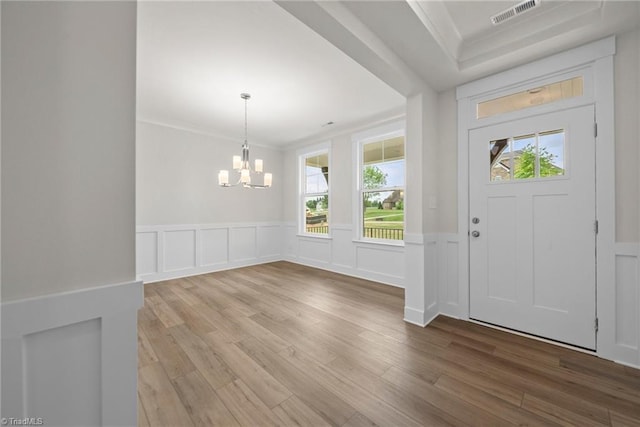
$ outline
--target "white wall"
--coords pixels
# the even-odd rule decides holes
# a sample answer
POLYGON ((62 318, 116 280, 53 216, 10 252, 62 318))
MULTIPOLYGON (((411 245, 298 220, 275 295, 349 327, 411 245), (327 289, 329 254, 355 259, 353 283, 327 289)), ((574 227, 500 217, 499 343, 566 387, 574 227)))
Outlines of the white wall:
MULTIPOLYGON (((384 245, 355 241, 357 222, 353 218, 354 188, 354 167, 355 163, 352 137, 356 134, 374 129, 400 121, 402 117, 395 115, 386 119, 378 120, 369 124, 328 136, 324 139, 303 142, 287 150, 283 155, 285 176, 285 187, 283 196, 284 222, 283 256, 286 260, 377 281, 395 286, 405 287, 405 247, 399 246, 384 245), (304 236, 298 235, 298 220, 297 216, 299 199, 298 174, 298 156, 299 150, 326 142, 330 142, 330 238, 304 236)), ((420 223, 420 213, 414 215, 420 223)))
MULTIPOLYGON (((217 170, 231 167, 231 156, 240 152, 241 142, 138 121, 136 159, 137 205, 137 273, 140 279, 149 282, 215 271, 283 259, 379 281, 397 286, 404 286, 404 248, 353 242, 354 228, 352 215, 353 181, 353 153, 351 137, 354 132, 365 130, 367 126, 331 137, 331 211, 332 239, 297 236, 298 170, 297 148, 282 152, 251 146, 252 157, 260 156, 274 175, 274 187, 268 190, 251 190, 240 188, 222 188, 217 185, 217 170)), ((421 227, 422 219, 418 204, 414 215, 416 223, 421 227)), ((399 118, 395 116, 386 120, 377 121, 369 127, 376 127, 399 118)), ((420 170, 420 155, 414 168, 420 170)))
POLYGON ((142 287, 135 280, 134 232, 135 228, 134 199, 135 78, 136 2, 1 2, 2 141, 2 269, 2 417, 41 417, 46 425, 133 425, 136 421, 136 370, 137 362, 136 313, 142 302, 142 287))
POLYGON ((240 187, 225 188, 218 186, 217 176, 219 169, 228 169, 233 183, 232 156, 240 154, 242 142, 146 122, 138 122, 136 148, 137 225, 136 232, 136 271, 141 280, 150 282, 232 268, 281 259, 283 233, 281 228, 283 207, 283 189, 288 183, 284 174, 282 152, 250 144, 250 159, 263 158, 265 170, 273 174, 273 187, 269 189, 247 189, 240 187))
MULTIPOLYGON (((351 138, 354 133, 377 126, 382 122, 327 137, 331 144, 331 212, 332 230, 330 239, 299 236, 297 232, 297 212, 298 194, 296 149, 292 148, 278 154, 281 162, 280 196, 280 217, 255 216, 239 226, 253 229, 239 234, 231 231, 239 225, 224 217, 212 200, 202 202, 207 208, 202 210, 173 183, 167 168, 154 170, 154 165, 141 165, 138 180, 139 189, 148 186, 146 206, 151 206, 163 194, 152 195, 153 191, 179 193, 180 202, 169 207, 170 218, 156 216, 159 206, 145 212, 143 207, 139 208, 139 247, 149 247, 139 272, 147 273, 146 279, 156 280, 235 266, 235 262, 253 263, 278 258, 276 243, 265 251, 259 237, 264 227, 274 237, 276 227, 281 226, 279 258, 405 287, 407 300, 405 319, 422 325, 437 311, 457 316, 466 300, 459 287, 458 246, 462 238, 457 231, 458 200, 457 139, 457 106, 454 89, 436 95, 426 87, 424 92, 409 98, 407 108, 408 147, 407 226, 405 247, 390 247, 354 241, 353 196, 353 154, 351 138), (178 246, 166 247, 167 235, 189 250, 187 257, 177 260, 178 246), (234 246, 242 247, 254 255, 233 260, 234 246), (216 246, 215 257, 205 252, 216 246), (185 238, 174 239, 179 234, 185 238)), ((638 249, 639 209, 638 136, 640 129, 638 117, 640 61, 638 55, 640 33, 636 30, 619 37, 616 59, 616 199, 618 244, 616 251, 618 322, 620 360, 633 364, 640 364, 640 299, 638 249)), ((147 155, 178 159, 178 175, 209 195, 211 186, 189 176, 192 153, 206 153, 211 144, 224 144, 209 137, 140 124, 139 130, 147 155), (188 147, 175 147, 182 140, 196 148, 191 154, 188 147), (151 140, 169 145, 159 149, 151 140)), ((193 162, 199 174, 211 173, 210 180, 215 184, 215 172, 226 165, 193 162)), ((232 148, 219 155, 224 163, 236 149, 232 148)))
POLYGON ((615 76, 615 130, 616 136, 615 143, 616 165, 616 240, 620 242, 640 242, 640 218, 639 214, 640 204, 639 190, 640 178, 639 169, 640 99, 640 28, 617 37, 616 44, 616 54, 614 58, 615 76))
MULTIPOLYGON (((2 279, 2 236, 1 232, 2 216, 2 199, 1 195, 2 191, 2 175, 1 171, 2 159, 2 122, 1 118, 2 114, 1 101, 0 104, 0 301, 2 301, 2 285, 1 287, 2 279)), ((2 30, 2 8, 0 5, 0 46, 2 46, 2 36, 1 38, 2 30)), ((1 65, 0 68, 0 100, 1 98, 2 90, 1 65)))
MULTIPOLYGON (((291 208, 296 205, 298 198, 298 183, 295 177, 297 176, 298 162, 297 154, 295 149, 288 149, 282 153, 283 163, 283 171, 284 177, 282 205, 283 219, 286 223, 293 223, 297 221, 297 209, 291 208)), ((332 206, 336 203, 333 201, 332 206)))
POLYGON ((438 121, 437 181, 439 190, 438 195, 438 231, 442 233, 457 233, 457 187, 458 183, 457 164, 457 106, 455 88, 438 94, 438 109, 437 113, 438 121))
POLYGON ((347 162, 353 162, 353 145, 350 134, 344 134, 332 138, 332 142, 331 146, 333 166, 330 174, 332 197, 331 213, 332 215, 331 221, 335 224, 353 224, 353 163, 347 168, 347 162))
POLYGON ((615 271, 616 277, 613 295, 609 296, 615 309, 615 324, 609 328, 613 336, 608 337, 609 347, 607 357, 640 367, 640 174, 638 170, 640 157, 640 28, 617 37, 616 43, 616 55, 614 60, 615 74, 615 130, 616 178, 616 230, 615 271))
POLYGON ((424 88, 422 95, 423 102, 421 122, 422 128, 422 164, 423 190, 422 211, 423 229, 425 233, 437 233, 439 230, 439 223, 440 211, 439 206, 442 190, 439 185, 440 179, 438 175, 440 164, 439 129, 440 125, 438 121, 439 116, 438 99, 438 94, 430 89, 424 88))
POLYGON ((231 160, 233 155, 240 155, 242 140, 234 141, 150 123, 138 122, 136 146, 136 221, 138 226, 160 225, 261 222, 282 220, 282 191, 285 182, 282 170, 282 152, 250 144, 250 159, 263 158, 265 170, 273 173, 273 187, 266 190, 237 187, 225 188, 218 186, 217 175, 220 169, 230 170, 230 182, 234 179, 231 160))
POLYGON ((135 3, 114 4, 2 2, 2 123, 2 247, 12 249, 4 253, 2 259, 3 300, 10 300, 131 280, 134 276, 134 223, 135 53, 135 3))

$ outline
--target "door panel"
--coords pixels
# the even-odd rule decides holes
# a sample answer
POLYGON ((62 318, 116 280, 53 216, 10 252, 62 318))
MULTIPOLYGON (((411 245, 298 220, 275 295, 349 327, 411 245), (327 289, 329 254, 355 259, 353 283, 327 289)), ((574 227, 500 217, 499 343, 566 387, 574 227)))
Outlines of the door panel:
POLYGON ((595 350, 595 256, 596 252, 595 219, 595 139, 593 135, 594 106, 586 106, 505 123, 471 131, 469 140, 470 204, 470 314, 471 318, 595 350))
POLYGON ((487 234, 487 248, 488 252, 495 255, 487 259, 488 289, 488 297, 514 302, 517 300, 517 293, 512 278, 517 274, 515 252, 509 249, 516 246, 517 226, 517 197, 488 197, 487 202, 487 213, 488 229, 502 228, 504 233, 487 234))

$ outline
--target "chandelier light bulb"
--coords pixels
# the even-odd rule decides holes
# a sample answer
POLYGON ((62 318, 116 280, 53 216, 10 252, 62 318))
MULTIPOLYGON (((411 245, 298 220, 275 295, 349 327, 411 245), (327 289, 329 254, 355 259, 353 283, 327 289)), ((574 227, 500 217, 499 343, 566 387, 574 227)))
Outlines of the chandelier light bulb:
POLYGON ((220 170, 218 175, 218 179, 219 185, 224 186, 229 184, 229 175, 228 170, 220 170))
POLYGON ((250 184, 251 182, 250 172, 249 169, 242 169, 241 172, 240 182, 244 184, 250 184))
POLYGON ((236 170, 240 170, 242 167, 241 156, 235 155, 233 157, 233 169, 236 170))

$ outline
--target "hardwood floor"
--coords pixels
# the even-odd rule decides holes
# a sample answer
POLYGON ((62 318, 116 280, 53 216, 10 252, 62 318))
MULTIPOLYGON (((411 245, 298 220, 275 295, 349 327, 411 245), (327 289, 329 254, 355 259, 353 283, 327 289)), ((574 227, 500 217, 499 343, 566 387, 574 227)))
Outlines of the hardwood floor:
POLYGON ((145 305, 139 314, 139 426, 220 425, 224 426, 293 425, 325 426, 514 425, 573 425, 640 426, 640 371, 578 352, 442 316, 423 329, 403 322, 403 290, 285 262, 276 263, 145 285, 145 305))

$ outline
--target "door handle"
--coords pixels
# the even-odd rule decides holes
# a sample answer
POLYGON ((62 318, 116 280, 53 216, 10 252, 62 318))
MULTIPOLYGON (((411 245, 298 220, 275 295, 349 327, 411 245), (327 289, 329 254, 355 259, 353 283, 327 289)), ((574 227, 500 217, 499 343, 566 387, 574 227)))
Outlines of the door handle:
POLYGON ((476 238, 480 236, 480 232, 476 230, 475 230, 471 232, 471 235, 476 238))

